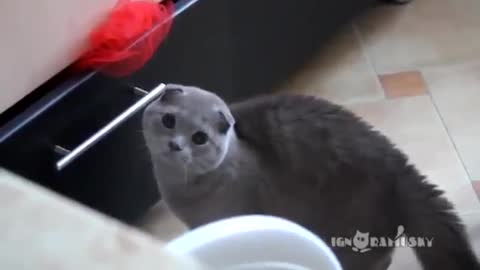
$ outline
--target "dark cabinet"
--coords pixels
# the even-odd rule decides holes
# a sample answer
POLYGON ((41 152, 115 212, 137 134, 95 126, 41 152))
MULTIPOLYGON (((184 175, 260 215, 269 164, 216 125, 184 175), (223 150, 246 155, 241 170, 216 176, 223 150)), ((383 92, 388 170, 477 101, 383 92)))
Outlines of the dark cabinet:
POLYGON ((327 1, 309 0, 283 2, 264 0, 255 2, 235 0, 176 0, 177 14, 170 35, 146 66, 131 76, 120 79, 107 78, 100 74, 92 73, 72 78, 61 73, 0 116, 0 166, 12 171, 99 211, 125 222, 132 223, 138 218, 160 197, 152 173, 148 152, 141 133, 141 111, 131 117, 65 168, 59 171, 54 165, 63 156, 55 151, 56 146, 73 149, 119 114, 141 98, 132 91, 132 86, 138 86, 149 91, 161 83, 176 83, 196 85, 213 91, 228 101, 234 101, 269 91, 285 79, 306 61, 324 40, 344 23, 375 0, 357 0, 327 1))
MULTIPOLYGON (((218 0, 200 0, 189 7, 186 11, 175 18, 170 34, 161 47, 147 64, 140 70, 124 80, 129 83, 134 84, 146 89, 150 89, 156 86, 159 82, 170 83, 179 83, 189 85, 194 85, 217 92, 224 98, 229 99, 236 97, 233 74, 232 70, 235 65, 233 61, 234 51, 231 28, 231 19, 230 1, 218 0)), ((179 4, 187 1, 179 1, 179 4)))
POLYGON ((126 222, 133 221, 158 199, 157 187, 153 179, 148 153, 141 132, 141 112, 137 113, 62 170, 57 170, 55 164, 63 156, 55 151, 55 146, 73 149, 110 121, 117 115, 140 99, 139 95, 134 93, 131 88, 116 81, 100 76, 94 76, 79 86, 65 89, 68 93, 61 97, 55 96, 53 101, 49 96, 41 101, 45 109, 13 134, 4 139, 0 144, 0 164, 5 167, 55 191, 126 222))

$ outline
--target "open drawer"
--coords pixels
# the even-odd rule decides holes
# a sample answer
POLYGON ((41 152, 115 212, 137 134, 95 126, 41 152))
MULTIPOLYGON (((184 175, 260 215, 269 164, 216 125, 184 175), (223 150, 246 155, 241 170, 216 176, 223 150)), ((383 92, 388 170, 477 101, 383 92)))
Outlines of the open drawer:
POLYGON ((87 76, 81 84, 76 80, 72 83, 66 83, 60 88, 60 92, 54 91, 42 99, 8 125, 4 126, 0 146, 0 164, 6 168, 53 190, 121 220, 129 222, 134 220, 158 199, 157 187, 153 177, 148 153, 141 135, 141 111, 137 111, 125 117, 125 121, 116 126, 112 126, 107 134, 86 151, 78 155, 70 163, 61 165, 66 155, 60 149, 75 149, 129 108, 142 101, 144 97, 134 92, 132 88, 121 83, 98 75, 91 74, 87 76))

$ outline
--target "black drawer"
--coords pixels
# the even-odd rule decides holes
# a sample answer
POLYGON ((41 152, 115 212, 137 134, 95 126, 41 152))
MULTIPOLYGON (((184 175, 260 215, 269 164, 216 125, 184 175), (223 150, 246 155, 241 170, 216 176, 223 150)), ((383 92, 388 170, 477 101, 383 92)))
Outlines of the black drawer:
POLYGON ((148 153, 141 134, 141 112, 137 113, 62 170, 57 170, 55 164, 62 156, 54 151, 56 145, 72 150, 123 111, 142 98, 133 92, 132 88, 117 81, 98 75, 93 75, 82 83, 71 85, 67 83, 61 87, 62 93, 54 93, 38 101, 34 109, 36 113, 26 112, 23 124, 20 117, 9 125, 20 127, 9 136, 4 134, 0 146, 0 164, 4 167, 33 180, 38 183, 105 213, 124 221, 129 222, 135 219, 158 199, 157 188, 151 170, 148 153))

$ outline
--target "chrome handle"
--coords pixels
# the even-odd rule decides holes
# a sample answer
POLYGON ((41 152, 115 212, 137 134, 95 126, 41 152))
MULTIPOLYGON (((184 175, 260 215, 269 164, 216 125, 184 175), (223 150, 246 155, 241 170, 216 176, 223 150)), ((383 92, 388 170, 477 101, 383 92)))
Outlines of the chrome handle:
MULTIPOLYGON (((158 86, 143 97, 133 105, 123 112, 102 128, 86 140, 81 144, 71 151, 66 150, 60 146, 57 146, 54 148, 59 152, 67 154, 57 162, 56 165, 57 170, 59 171, 63 169, 76 159, 82 154, 98 142, 125 121, 127 120, 137 112, 159 96, 165 88, 165 84, 160 84, 158 86), (58 151, 59 149, 62 151, 58 151)), ((137 92, 142 89, 135 88, 137 92)))

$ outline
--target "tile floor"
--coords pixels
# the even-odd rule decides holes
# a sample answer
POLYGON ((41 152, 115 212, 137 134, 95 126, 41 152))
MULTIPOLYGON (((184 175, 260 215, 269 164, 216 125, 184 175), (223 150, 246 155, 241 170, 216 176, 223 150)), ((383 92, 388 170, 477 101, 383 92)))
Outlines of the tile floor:
MULTIPOLYGON (((312 94, 344 105, 354 111, 392 139, 430 179, 444 189, 459 211, 467 226, 477 251, 480 255, 480 205, 477 195, 480 191, 480 151, 480 99, 480 0, 415 0, 408 6, 385 6, 376 8, 339 33, 337 39, 287 82, 281 89, 290 89, 298 93, 312 94)), ((184 230, 160 205, 154 210, 161 219, 152 218, 146 221, 146 228, 162 239, 169 239, 184 230), (170 228, 175 228, 174 233, 159 230, 159 222, 170 228)), ((396 254, 394 265, 389 269, 420 269, 410 250, 400 249, 396 254)))
MULTIPOLYGON (((286 87, 301 93, 313 94, 344 105, 371 123, 395 142, 428 177, 432 181, 444 189, 466 223, 476 250, 480 255, 480 205, 477 195, 480 191, 480 122, 476 117, 480 117, 480 53, 480 37, 480 0, 415 0, 408 6, 382 6, 357 19, 351 27, 342 32, 337 40, 287 83, 286 87)), ((391 269, 421 269, 410 250, 399 249, 391 269)))

